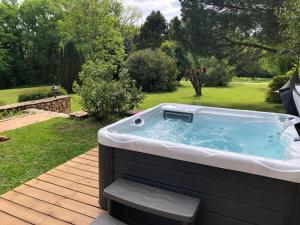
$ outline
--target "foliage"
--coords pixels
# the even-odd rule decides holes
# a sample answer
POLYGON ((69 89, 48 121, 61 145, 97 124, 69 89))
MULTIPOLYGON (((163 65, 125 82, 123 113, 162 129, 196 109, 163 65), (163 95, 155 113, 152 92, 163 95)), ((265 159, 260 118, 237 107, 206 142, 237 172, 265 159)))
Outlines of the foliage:
POLYGON ((294 68, 295 66, 296 61, 294 57, 286 55, 282 55, 276 54, 278 55, 270 55, 266 57, 264 57, 260 60, 260 64, 264 70, 268 71, 268 72, 274 76, 281 75, 279 74, 284 74, 294 68))
MULTIPOLYGON (((8 111, 5 110, 5 111, 0 112, 0 120, 1 120, 13 117, 19 116, 25 114, 25 112, 23 111, 12 110, 8 111)), ((1 102, 0 104, 1 106, 1 102)))
POLYGON ((164 17, 160 11, 152 11, 152 13, 146 18, 146 22, 141 26, 140 33, 137 38, 136 43, 138 49, 140 49, 153 48, 151 49, 159 48, 161 44, 166 37, 167 33, 167 25, 166 21, 164 17))
POLYGON ((59 87, 57 91, 54 94, 53 91, 49 88, 42 88, 31 90, 30 90, 19 95, 18 100, 18 102, 22 102, 35 100, 52 97, 62 95, 66 95, 67 93, 64 89, 59 87))
POLYGON ((132 43, 135 35, 138 33, 138 29, 132 25, 139 14, 134 10, 127 12, 119 1, 111 0, 72 0, 68 1, 64 0, 26 0, 22 1, 10 0, 2 0, 0 3, 0 38, 1 42, 0 53, 0 88, 4 88, 21 85, 34 84, 51 83, 61 80, 63 85, 70 91, 72 80, 76 79, 79 71, 77 67, 74 70, 65 68, 72 65, 78 67, 78 56, 65 58, 61 54, 65 47, 69 48, 70 41, 75 44, 76 50, 87 59, 96 58, 105 61, 110 61, 114 64, 120 65, 124 58, 124 38, 130 39, 132 43), (69 63, 64 68, 60 67, 65 63, 66 59, 69 63), (66 86, 66 80, 70 80, 66 86))
POLYGON ((88 112, 91 116, 97 120, 101 120, 109 118, 114 115, 123 115, 137 106, 139 102, 143 99, 143 95, 141 91, 137 89, 134 81, 129 76, 126 70, 123 69, 120 73, 118 80, 114 79, 113 73, 114 74, 117 67, 107 63, 88 61, 83 67, 82 71, 79 76, 81 85, 76 85, 75 90, 81 98, 81 103, 84 110, 88 112))
POLYGON ((19 79, 22 79, 19 73, 22 67, 23 63, 21 62, 22 58, 22 50, 23 52, 21 41, 22 31, 20 28, 20 21, 18 13, 18 4, 13 1, 0 1, 0 39, 1 45, 0 49, 1 59, 0 66, 2 69, 0 72, 0 88, 6 88, 13 85, 17 84, 19 79), (8 70, 7 64, 10 69, 8 70))
POLYGON ((118 1, 110 0, 77 0, 71 2, 69 6, 68 12, 64 19, 60 24, 60 29, 62 37, 62 44, 64 45, 71 41, 75 44, 77 49, 82 52, 86 60, 98 60, 115 65, 120 65, 124 58, 124 45, 120 30, 119 18, 122 11, 121 5, 118 1))
POLYGON ((280 12, 279 18, 282 25, 285 29, 284 30, 284 49, 285 53, 286 53, 295 57, 299 60, 300 58, 300 29, 299 25, 300 23, 300 0, 285 0, 283 9, 280 12))
POLYGON ((263 69, 259 62, 255 62, 251 61, 249 62, 242 60, 236 65, 235 72, 235 74, 239 77, 252 77, 252 79, 259 78, 272 78, 272 74, 267 71, 268 70, 263 69))
POLYGON ((233 74, 234 69, 231 65, 230 67, 228 60, 225 59, 219 60, 214 57, 209 57, 211 58, 198 58, 194 60, 194 66, 200 66, 207 68, 207 73, 206 71, 204 78, 203 76, 204 85, 207 86, 215 87, 222 86, 227 86, 230 81, 231 81, 233 74))
POLYGON ((269 89, 267 94, 266 101, 272 103, 281 103, 281 100, 278 92, 277 91, 282 87, 289 81, 291 77, 286 75, 282 75, 284 76, 279 76, 275 77, 269 85, 269 89))
POLYGON ((171 57, 175 60, 178 71, 177 80, 179 81, 183 78, 185 74, 187 69, 190 68, 191 64, 187 53, 182 47, 178 45, 174 42, 170 41, 167 41, 163 42, 160 48, 161 50, 162 51, 171 57))
POLYGON ((9 0, 0 2, 0 35, 3 46, 6 50, 9 58, 8 63, 11 69, 3 74, 5 86, 9 86, 24 84, 45 83, 55 81, 57 77, 57 62, 59 38, 57 30, 57 22, 62 18, 63 14, 62 8, 58 2, 53 0, 26 0, 21 3, 17 3, 20 1, 9 0))
POLYGON ((183 41, 183 28, 182 21, 176 16, 170 21, 169 28, 169 34, 168 32, 169 39, 174 41, 181 42, 183 41))
POLYGON ((282 5, 283 0, 264 0, 260 1, 254 0, 228 0, 224 1, 216 0, 181 0, 182 12, 182 24, 184 24, 181 30, 184 36, 180 40, 185 47, 194 54, 204 56, 214 54, 239 58, 246 49, 248 53, 248 59, 250 52, 254 54, 265 52, 275 53, 278 52, 277 44, 281 42, 280 27, 276 13, 282 5))
POLYGON ((10 69, 10 67, 9 63, 10 59, 7 52, 7 51, 8 50, 3 48, 1 42, 0 44, 0 83, 3 85, 0 85, 0 86, 4 87, 7 79, 5 75, 9 73, 10 69))
POLYGON ((167 91, 172 91, 176 89, 176 83, 177 74, 176 63, 173 58, 164 53, 160 50, 145 49, 132 53, 127 60, 125 64, 131 77, 136 81, 138 86, 142 88, 142 90, 146 92, 167 91))
POLYGON ((141 9, 129 6, 127 7, 123 7, 123 8, 120 20, 120 27, 122 36, 124 40, 125 50, 126 54, 128 54, 135 49, 135 45, 134 42, 139 33, 139 29, 138 25, 142 17, 142 14, 141 9))
POLYGON ((84 60, 82 55, 77 49, 74 43, 70 41, 67 43, 61 48, 60 55, 60 82, 62 87, 67 90, 68 93, 71 93, 73 90, 73 85, 74 81, 78 81, 78 75, 81 69, 82 64, 84 60))
POLYGON ((194 57, 190 56, 192 68, 186 71, 186 77, 189 79, 193 86, 197 97, 202 95, 202 87, 203 85, 212 87, 225 86, 231 81, 233 74, 233 67, 230 66, 227 60, 223 59, 224 60, 218 60, 214 57, 207 58, 201 57, 194 57))

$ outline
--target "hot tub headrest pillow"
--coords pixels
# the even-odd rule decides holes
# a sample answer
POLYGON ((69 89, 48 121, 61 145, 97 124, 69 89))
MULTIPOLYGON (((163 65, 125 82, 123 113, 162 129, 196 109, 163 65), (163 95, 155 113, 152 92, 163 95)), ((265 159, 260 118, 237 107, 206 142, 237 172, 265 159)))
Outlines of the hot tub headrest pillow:
POLYGON ((295 128, 300 138, 300 123, 298 123, 294 125, 295 128))

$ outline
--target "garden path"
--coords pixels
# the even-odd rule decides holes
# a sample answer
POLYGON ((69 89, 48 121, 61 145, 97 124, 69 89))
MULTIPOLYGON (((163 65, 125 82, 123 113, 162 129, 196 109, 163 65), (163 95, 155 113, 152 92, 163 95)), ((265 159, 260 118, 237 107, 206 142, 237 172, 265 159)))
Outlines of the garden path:
POLYGON ((29 113, 28 115, 24 115, 14 118, 9 119, 2 121, 0 121, 0 133, 6 131, 12 130, 23 127, 40 122, 41 122, 54 118, 60 117, 64 118, 68 118, 70 116, 69 115, 61 113, 54 112, 41 110, 33 109, 28 109, 29 113))

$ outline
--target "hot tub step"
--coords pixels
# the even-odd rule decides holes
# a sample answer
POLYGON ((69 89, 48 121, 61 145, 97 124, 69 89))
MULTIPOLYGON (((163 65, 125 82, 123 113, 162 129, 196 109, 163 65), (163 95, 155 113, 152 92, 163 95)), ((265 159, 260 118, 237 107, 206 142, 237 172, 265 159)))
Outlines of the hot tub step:
POLYGON ((184 223, 190 223, 194 222, 198 213, 200 206, 200 200, 196 198, 189 196, 181 194, 142 184, 123 179, 118 179, 104 190, 104 196, 110 200, 115 201, 127 206, 146 212, 156 215, 175 220, 180 221, 184 223))
POLYGON ((99 217, 93 222, 89 225, 128 225, 116 219, 108 214, 105 215, 103 215, 99 217))

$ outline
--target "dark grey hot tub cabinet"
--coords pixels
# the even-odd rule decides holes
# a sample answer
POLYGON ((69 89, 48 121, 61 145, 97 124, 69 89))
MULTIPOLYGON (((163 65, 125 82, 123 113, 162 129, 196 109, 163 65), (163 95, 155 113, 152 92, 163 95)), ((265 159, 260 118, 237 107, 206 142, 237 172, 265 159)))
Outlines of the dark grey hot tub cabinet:
MULTIPOLYGON (((99 156, 100 168, 100 203, 103 208, 107 210, 107 203, 106 199, 101 197, 104 189, 116 180, 122 178, 183 194, 195 197, 201 199, 201 209, 196 224, 199 225, 300 225, 300 184, 234 171, 166 158, 158 156, 104 146, 100 145, 100 152, 99 156)), ((131 208, 127 208, 126 213, 129 224, 166 225, 178 224, 176 222, 142 212, 131 208)), ((120 213, 120 219, 122 219, 122 213, 120 213)), ((121 211, 123 206, 119 206, 121 211)))

